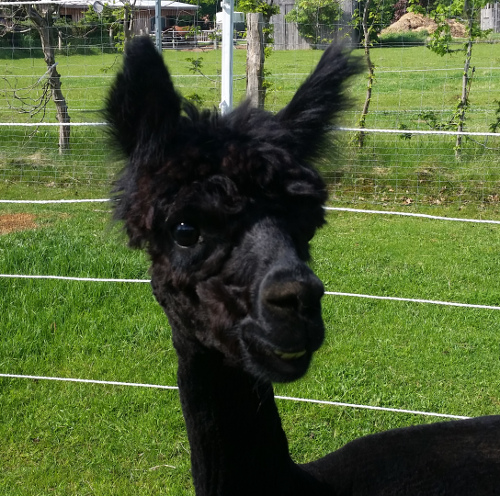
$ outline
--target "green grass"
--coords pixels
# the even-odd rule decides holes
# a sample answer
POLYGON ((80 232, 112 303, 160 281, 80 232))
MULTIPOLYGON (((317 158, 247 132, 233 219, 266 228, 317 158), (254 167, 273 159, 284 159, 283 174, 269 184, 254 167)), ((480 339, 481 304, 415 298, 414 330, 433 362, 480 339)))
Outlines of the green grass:
MULTIPOLYGON (((88 494, 117 495, 192 495, 189 467, 189 450, 177 394, 173 391, 0 378, 0 493, 7 496, 88 494)), ((277 394, 471 416, 498 413, 500 407, 499 342, 500 312, 400 302, 377 301, 345 297, 325 296, 322 307, 328 335, 307 376, 294 384, 277 386, 277 394)), ((176 360, 167 320, 153 298, 148 284, 100 283, 0 278, 0 372, 175 385, 176 360)), ((422 298, 490 305, 500 305, 498 248, 500 233, 497 226, 335 212, 328 214, 329 225, 319 232, 313 243, 313 267, 330 291, 422 298)), ((148 262, 142 253, 128 250, 123 236, 110 223, 106 204, 37 206, 1 206, 0 215, 20 212, 34 214, 37 228, 0 236, 0 273, 53 274, 69 276, 147 279, 148 262)), ((293 457, 302 462, 324 455, 356 437, 394 427, 436 421, 425 417, 278 401, 293 457)), ((436 206, 425 210, 442 216, 477 216, 481 212, 469 205, 459 212, 453 207, 436 206)), ((500 219, 500 213, 490 208, 487 217, 500 219)))

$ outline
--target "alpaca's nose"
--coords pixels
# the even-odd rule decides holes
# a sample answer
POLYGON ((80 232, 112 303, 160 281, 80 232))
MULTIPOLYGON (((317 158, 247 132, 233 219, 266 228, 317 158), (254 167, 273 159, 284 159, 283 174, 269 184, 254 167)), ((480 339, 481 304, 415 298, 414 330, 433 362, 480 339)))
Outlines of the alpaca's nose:
POLYGON ((265 278, 261 290, 261 294, 262 302, 266 309, 274 313, 291 313, 300 314, 304 316, 313 316, 322 311, 321 310, 320 300, 324 293, 324 287, 322 283, 319 279, 308 267, 304 266, 294 270, 289 268, 283 269, 278 268, 274 270, 265 278))

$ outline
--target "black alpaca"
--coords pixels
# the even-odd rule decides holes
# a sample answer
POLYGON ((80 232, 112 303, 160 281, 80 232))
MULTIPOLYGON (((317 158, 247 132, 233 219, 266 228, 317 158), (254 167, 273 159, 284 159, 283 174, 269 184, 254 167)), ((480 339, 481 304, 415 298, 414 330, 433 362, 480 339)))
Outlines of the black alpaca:
POLYGON ((124 222, 131 246, 149 250, 153 292, 169 318, 178 359, 178 385, 191 448, 192 472, 197 495, 241 496, 342 495, 500 495, 500 416, 396 430, 362 438, 317 461, 301 466, 292 461, 274 400, 271 381, 295 381, 307 371, 313 352, 321 346, 324 330, 321 315, 322 284, 307 266, 309 240, 324 221, 323 205, 327 196, 325 185, 311 164, 320 152, 328 124, 343 106, 342 83, 357 70, 355 62, 332 45, 290 103, 275 115, 243 105, 224 117, 208 112, 200 112, 180 98, 159 55, 149 40, 137 39, 127 46, 123 69, 116 80, 107 101, 107 117, 115 140, 128 161, 116 189, 116 217, 124 222))

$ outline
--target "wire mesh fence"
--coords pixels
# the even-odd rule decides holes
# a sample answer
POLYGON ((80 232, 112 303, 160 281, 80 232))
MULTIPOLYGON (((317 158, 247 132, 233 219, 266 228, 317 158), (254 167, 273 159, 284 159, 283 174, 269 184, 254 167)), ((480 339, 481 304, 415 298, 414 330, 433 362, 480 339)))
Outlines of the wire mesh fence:
MULTIPOLYGON (((446 133, 457 129, 457 113, 462 110, 458 104, 463 83, 464 65, 463 39, 454 39, 451 54, 439 56, 426 48, 427 36, 392 32, 382 36, 370 53, 375 73, 371 83, 370 107, 363 124, 369 131, 395 130, 393 134, 357 131, 367 91, 367 72, 353 79, 346 95, 350 100, 352 110, 344 114, 337 125, 351 130, 336 132, 337 147, 329 151, 320 166, 331 188, 333 201, 356 203, 417 205, 472 202, 486 204, 499 202, 500 177, 499 138, 493 133, 499 125, 500 51, 499 36, 494 34, 474 44, 463 130, 485 134, 463 136, 458 145, 457 136, 446 133), (444 132, 440 134, 416 134, 423 131, 444 132)), ((0 6, 0 181, 4 184, 36 184, 51 187, 79 185, 102 191, 112 180, 118 168, 107 140, 102 115, 106 93, 121 62, 125 25, 112 19, 110 11, 98 14, 92 9, 69 2, 45 3, 52 16, 50 51, 42 49, 43 40, 23 1, 0 6), (61 84, 59 96, 53 96, 54 80, 61 84), (61 135, 63 128, 68 131, 66 145, 61 135), (61 122, 61 111, 67 120, 61 122)), ((190 9, 164 12, 164 56, 179 91, 188 99, 203 107, 216 108, 220 100, 221 74, 217 24, 190 9)), ((322 50, 300 49, 280 50, 288 44, 277 40, 265 62, 266 109, 274 112, 285 105, 321 56, 322 50)), ((242 31, 235 35, 234 101, 245 99, 246 47, 242 31)), ((152 32, 154 18, 144 2, 139 6, 132 35, 152 32)), ((276 37, 281 36, 292 24, 282 14, 275 19, 276 37)), ((302 37, 301 46, 317 46, 302 37)), ((364 57, 363 49, 354 49, 355 56, 364 57)), ((329 32, 324 25, 321 33, 329 32)))

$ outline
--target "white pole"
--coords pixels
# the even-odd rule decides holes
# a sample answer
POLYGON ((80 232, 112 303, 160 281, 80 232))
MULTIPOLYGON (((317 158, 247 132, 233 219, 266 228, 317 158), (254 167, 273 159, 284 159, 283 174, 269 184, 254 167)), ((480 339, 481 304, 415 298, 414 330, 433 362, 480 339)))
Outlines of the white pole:
POLYGON ((157 49, 162 54, 162 39, 161 6, 161 0, 156 0, 155 5, 155 41, 157 49))
POLYGON ((233 22, 234 0, 222 0, 222 60, 221 83, 221 102, 219 106, 222 115, 232 110, 233 103, 232 95, 233 93, 233 22))

